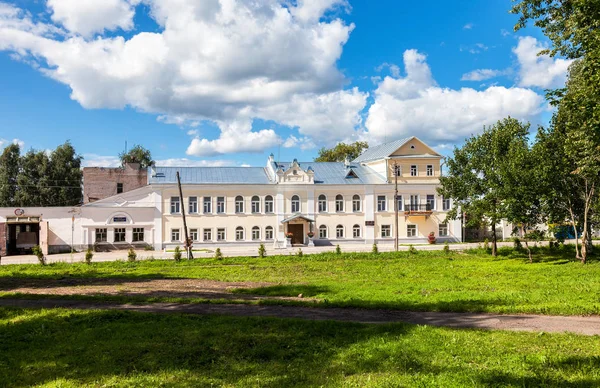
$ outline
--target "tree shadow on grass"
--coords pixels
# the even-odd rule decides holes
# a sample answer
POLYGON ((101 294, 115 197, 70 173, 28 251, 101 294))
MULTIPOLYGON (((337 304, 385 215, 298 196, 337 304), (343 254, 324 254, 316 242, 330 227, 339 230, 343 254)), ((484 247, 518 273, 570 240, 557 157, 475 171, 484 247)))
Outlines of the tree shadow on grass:
POLYGON ((232 292, 238 294, 245 294, 269 296, 274 296, 295 297, 301 294, 305 297, 314 297, 321 294, 327 294, 332 292, 330 288, 325 286, 321 286, 298 284, 292 284, 290 285, 278 285, 254 288, 245 288, 233 289, 232 292))

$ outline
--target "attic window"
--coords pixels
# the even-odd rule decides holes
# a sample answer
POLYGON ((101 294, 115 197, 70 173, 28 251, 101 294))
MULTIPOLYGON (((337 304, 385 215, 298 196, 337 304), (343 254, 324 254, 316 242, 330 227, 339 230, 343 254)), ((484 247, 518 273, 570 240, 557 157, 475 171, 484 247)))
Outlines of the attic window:
POLYGON ((352 170, 351 170, 347 173, 346 178, 358 178, 358 177, 354 171, 352 170))
POLYGON ((410 146, 411 149, 415 149, 415 146, 413 145, 410 146))
POLYGON ((298 175, 298 171, 297 170, 293 170, 293 175, 298 175))

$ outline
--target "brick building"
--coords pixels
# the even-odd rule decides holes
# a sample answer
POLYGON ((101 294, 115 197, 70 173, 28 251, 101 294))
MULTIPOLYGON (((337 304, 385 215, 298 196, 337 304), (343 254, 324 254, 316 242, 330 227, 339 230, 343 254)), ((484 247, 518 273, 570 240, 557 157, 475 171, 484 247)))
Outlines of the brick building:
POLYGON ((136 163, 126 163, 124 167, 111 168, 99 167, 85 167, 83 170, 83 188, 84 204, 93 202, 136 189, 147 185, 147 169, 140 169, 140 165, 136 163))

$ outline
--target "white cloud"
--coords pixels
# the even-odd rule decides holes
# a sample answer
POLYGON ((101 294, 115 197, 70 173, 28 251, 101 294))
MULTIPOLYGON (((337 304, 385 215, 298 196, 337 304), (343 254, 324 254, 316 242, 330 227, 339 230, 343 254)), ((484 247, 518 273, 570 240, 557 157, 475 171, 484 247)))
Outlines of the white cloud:
POLYGON ((283 144, 283 148, 298 148, 303 151, 310 149, 316 148, 315 143, 308 137, 297 137, 293 135, 290 135, 283 144))
POLYGON ((404 64, 407 76, 399 78, 386 77, 379 85, 375 93, 375 101, 369 110, 366 125, 367 131, 362 137, 373 143, 415 135, 432 145, 460 142, 465 137, 481 131, 483 127, 509 115, 521 119, 535 118, 543 109, 544 98, 531 90, 522 88, 510 88, 494 86, 481 91, 469 88, 451 89, 437 86, 423 55, 414 50, 407 50, 404 54, 404 64))
POLYGON ((548 55, 538 55, 539 52, 547 47, 543 44, 533 37, 528 36, 519 38, 518 45, 513 50, 517 57, 518 62, 520 66, 519 71, 519 86, 527 87, 555 88, 564 86, 566 79, 568 68, 573 61, 559 58, 553 58, 548 55))
POLYGON ((120 159, 115 156, 105 156, 89 153, 83 155, 83 161, 82 163, 83 167, 117 167, 121 165, 120 159))
POLYGON ((348 8, 346 0, 302 0, 293 4, 286 0, 251 1, 247 0, 144 0, 145 7, 161 28, 161 32, 135 32, 129 39, 118 35, 121 30, 131 29, 137 0, 106 0, 101 6, 89 8, 90 0, 50 0, 48 6, 55 24, 37 23, 36 17, 13 8, 6 8, 0 19, 0 50, 7 50, 30 62, 43 73, 71 88, 71 97, 86 108, 122 109, 129 106, 141 111, 160 115, 159 120, 179 125, 197 125, 199 121, 208 120, 218 124, 222 131, 218 139, 194 138, 188 148, 189 155, 212 155, 224 153, 261 151, 280 140, 274 130, 251 131, 253 119, 272 120, 297 129, 302 134, 323 141, 335 141, 354 136, 367 95, 356 90, 342 90, 346 80, 336 65, 354 26, 330 15, 329 11, 348 8), (70 32, 54 39, 48 32, 60 30, 62 25, 70 32), (336 124, 332 134, 322 130, 336 124), (117 36, 102 34, 107 30, 116 31, 117 36), (93 33, 100 34, 94 39, 87 39, 93 33))
MULTIPOLYGON (((21 140, 16 138, 11 141, 10 141, 6 139, 0 138, 0 148, 4 148, 8 146, 10 143, 19 145, 20 148, 23 149, 25 142, 21 140)), ((0 152, 1 154, 1 149, 0 152)))
POLYGON ((156 163, 157 166, 168 167, 218 167, 235 166, 238 164, 232 160, 195 160, 184 158, 172 158, 170 159, 157 160, 156 163))
POLYGON ((480 69, 479 69, 472 71, 468 73, 463 74, 461 78, 462 81, 481 81, 489 79, 508 74, 507 70, 480 69))
POLYGON ((478 54, 489 49, 489 47, 482 43, 477 43, 473 45, 461 45, 459 49, 462 52, 466 51, 467 52, 471 54, 478 54))
POLYGON ((474 25, 473 23, 468 23, 464 25, 463 28, 463 29, 468 30, 472 29, 474 25))

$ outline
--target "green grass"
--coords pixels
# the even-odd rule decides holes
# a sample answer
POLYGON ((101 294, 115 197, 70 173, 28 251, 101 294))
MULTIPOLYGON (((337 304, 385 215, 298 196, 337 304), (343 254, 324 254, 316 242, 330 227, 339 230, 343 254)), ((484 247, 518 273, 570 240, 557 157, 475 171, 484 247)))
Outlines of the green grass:
MULTIPOLYGON (((278 296, 295 296, 301 293, 306 297, 318 298, 319 303, 305 302, 312 305, 327 306, 399 309, 403 310, 549 314, 570 315, 600 314, 600 262, 594 261, 586 265, 571 260, 572 248, 566 247, 554 253, 540 250, 536 255, 537 262, 529 264, 526 255, 507 248, 500 249, 500 256, 495 259, 481 250, 447 256, 442 252, 421 252, 411 255, 405 252, 374 255, 367 253, 354 253, 267 257, 263 259, 253 258, 197 259, 178 263, 161 260, 84 264, 18 265, 0 267, 0 290, 5 298, 10 296, 11 287, 1 285, 13 283, 15 278, 115 278, 124 280, 154 278, 197 278, 226 281, 247 281, 270 282, 276 285, 252 290, 240 290, 236 292, 278 296)), ((172 299, 140 295, 135 301, 156 301, 172 299)))
POLYGON ((567 334, 547 334, 449 329, 403 324, 377 325, 256 318, 175 315, 111 311, 28 310, 0 308, 0 387, 40 386, 51 387, 169 386, 200 387, 218 386, 231 387, 388 386, 454 387, 513 386, 596 387, 600 385, 600 337, 586 337, 567 334))

